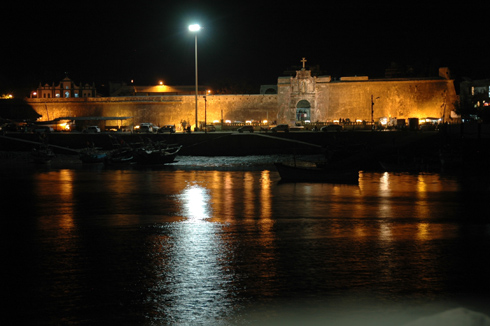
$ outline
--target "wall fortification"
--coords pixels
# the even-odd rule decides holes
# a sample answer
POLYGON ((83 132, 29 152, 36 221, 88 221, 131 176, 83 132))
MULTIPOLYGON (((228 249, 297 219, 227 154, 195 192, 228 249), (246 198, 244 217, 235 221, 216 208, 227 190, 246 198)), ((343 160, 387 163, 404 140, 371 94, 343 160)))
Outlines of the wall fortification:
MULTIPOLYGON (((408 78, 370 79, 366 76, 348 76, 334 79, 330 76, 314 76, 305 66, 306 59, 302 58, 303 68, 297 71, 294 77, 278 77, 277 94, 271 94, 265 90, 264 94, 212 95, 198 94, 198 123, 218 121, 228 121, 266 120, 281 123, 291 123, 295 121, 310 122, 327 122, 339 119, 354 121, 376 121, 382 117, 403 119, 432 117, 449 121, 458 99, 448 68, 440 68, 438 78, 408 78)), ((144 96, 110 97, 92 97, 30 98, 26 101, 42 116, 41 120, 47 120, 63 117, 133 117, 123 122, 130 126, 149 121, 156 125, 174 124, 179 127, 183 121, 194 126, 196 119, 195 96, 188 94, 152 94, 144 96)), ((267 90, 274 92, 274 87, 268 85, 267 90)))

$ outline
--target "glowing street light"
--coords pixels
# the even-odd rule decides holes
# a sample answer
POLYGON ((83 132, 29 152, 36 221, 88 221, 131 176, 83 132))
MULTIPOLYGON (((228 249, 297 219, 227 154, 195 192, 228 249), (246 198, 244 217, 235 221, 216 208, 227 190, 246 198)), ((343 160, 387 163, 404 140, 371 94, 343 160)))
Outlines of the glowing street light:
POLYGON ((188 26, 189 30, 190 31, 195 33, 195 129, 197 132, 198 128, 198 72, 197 41, 197 34, 200 30, 201 28, 199 24, 193 24, 188 26))

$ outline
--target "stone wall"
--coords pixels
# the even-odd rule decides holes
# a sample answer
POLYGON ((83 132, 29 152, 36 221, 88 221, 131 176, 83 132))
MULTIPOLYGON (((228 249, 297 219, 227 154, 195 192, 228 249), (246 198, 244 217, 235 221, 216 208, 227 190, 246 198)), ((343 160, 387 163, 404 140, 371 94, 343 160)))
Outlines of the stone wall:
POLYGON ((404 119, 433 117, 438 118, 445 116, 445 121, 449 121, 450 112, 454 109, 454 104, 458 99, 454 86, 454 81, 442 78, 426 79, 389 79, 370 80, 366 77, 354 77, 333 82, 329 76, 319 77, 311 77, 303 71, 298 71, 297 77, 279 78, 278 85, 279 120, 286 121, 298 120, 297 111, 304 106, 304 101, 309 102, 309 120, 326 122, 338 119, 362 120, 371 121, 371 96, 373 100, 373 116, 375 121, 382 117, 388 117, 404 119))
POLYGON ((346 118, 353 120, 358 119, 371 121, 371 95, 374 103, 373 108, 375 121, 381 117, 395 117, 403 119, 415 117, 421 118, 432 117, 440 118, 445 114, 447 119, 451 110, 454 110, 454 103, 457 99, 452 80, 400 80, 398 81, 341 82, 328 84, 328 91, 320 92, 318 102, 326 104, 325 109, 320 111, 325 115, 319 117, 320 121, 333 119, 346 118))
MULTIPOLYGON (((190 95, 173 96, 125 97, 49 99, 26 99, 27 103, 34 108, 36 112, 43 116, 38 121, 45 121, 63 117, 132 117, 132 119, 119 121, 119 125, 124 126, 137 125, 144 122, 150 122, 157 125, 174 124, 179 127, 182 120, 195 124, 195 95, 190 95)), ((277 100, 277 95, 208 95, 205 102, 203 96, 198 96, 198 122, 205 122, 205 112, 207 123, 217 120, 243 121, 252 119, 257 120, 276 118, 278 109, 277 100)), ((106 125, 117 125, 117 121, 108 121, 106 125)))
MULTIPOLYGON (((206 102, 201 94, 198 98, 198 118, 199 124, 205 120, 209 123, 218 120, 244 121, 249 120, 266 120, 284 124, 298 119, 298 108, 305 109, 308 113, 308 120, 324 122, 340 119, 361 120, 371 121, 371 95, 374 100, 374 121, 381 117, 388 117, 404 119, 416 117, 421 118, 431 117, 440 118, 445 114, 445 121, 450 121, 449 117, 457 98, 453 81, 448 79, 416 79, 371 80, 361 78, 337 81, 332 81, 330 77, 311 77, 308 71, 303 71, 303 79, 288 77, 278 79, 278 94, 236 95, 207 95, 206 102)), ((89 98, 29 99, 25 100, 38 114, 42 115, 41 121, 64 117, 132 117, 131 119, 118 121, 108 121, 105 125, 101 123, 101 127, 108 125, 131 126, 146 122, 150 122, 157 125, 175 124, 178 130, 183 119, 195 126, 195 95, 168 95, 166 96, 89 98)))

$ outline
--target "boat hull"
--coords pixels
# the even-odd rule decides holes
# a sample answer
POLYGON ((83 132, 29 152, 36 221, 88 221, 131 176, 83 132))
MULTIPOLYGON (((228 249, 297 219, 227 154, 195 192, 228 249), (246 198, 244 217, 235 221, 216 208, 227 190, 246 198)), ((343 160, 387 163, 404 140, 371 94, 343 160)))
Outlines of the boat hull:
POLYGON ((136 151, 134 156, 134 160, 137 164, 148 165, 156 165, 172 163, 174 162, 176 157, 182 146, 170 149, 140 149, 136 151))
POLYGON ((81 152, 79 156, 80 160, 84 163, 102 163, 107 159, 108 155, 107 153, 103 152, 96 153, 94 152, 81 152))
POLYGON ((34 163, 37 163, 42 164, 51 162, 51 161, 55 156, 55 154, 51 151, 50 150, 44 151, 39 150, 39 151, 36 150, 31 153, 31 156, 34 163))
POLYGON ((40 144, 38 148, 33 148, 31 152, 31 156, 34 163, 38 163, 42 164, 51 162, 51 161, 55 156, 55 155, 51 148, 46 144, 40 144))

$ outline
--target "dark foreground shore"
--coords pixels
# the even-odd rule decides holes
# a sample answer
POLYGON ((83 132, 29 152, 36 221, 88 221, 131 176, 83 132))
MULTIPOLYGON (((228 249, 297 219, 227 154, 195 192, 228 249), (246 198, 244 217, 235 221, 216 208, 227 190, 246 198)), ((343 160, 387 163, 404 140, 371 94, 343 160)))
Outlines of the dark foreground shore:
POLYGON ((286 154, 291 155, 317 155, 350 157, 351 160, 358 160, 362 162, 361 168, 366 170, 379 169, 379 161, 413 162, 417 160, 438 165, 442 152, 460 161, 477 161, 485 165, 490 159, 490 139, 476 139, 456 137, 439 132, 421 132, 405 131, 379 132, 345 132, 329 133, 315 132, 263 133, 243 134, 227 132, 177 134, 147 134, 113 133, 88 134, 78 133, 52 133, 45 136, 25 133, 10 133, 0 136, 0 161, 28 161, 29 152, 41 142, 49 143, 58 156, 68 161, 75 161, 79 150, 91 145, 107 150, 112 149, 123 143, 134 144, 149 142, 163 142, 182 145, 179 156, 230 156, 286 154))

